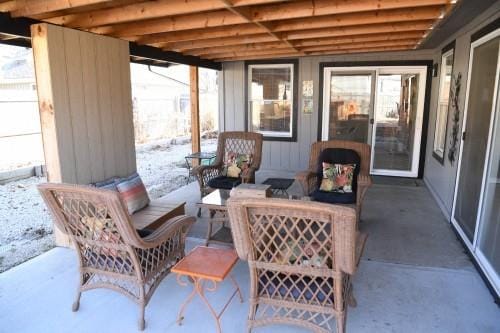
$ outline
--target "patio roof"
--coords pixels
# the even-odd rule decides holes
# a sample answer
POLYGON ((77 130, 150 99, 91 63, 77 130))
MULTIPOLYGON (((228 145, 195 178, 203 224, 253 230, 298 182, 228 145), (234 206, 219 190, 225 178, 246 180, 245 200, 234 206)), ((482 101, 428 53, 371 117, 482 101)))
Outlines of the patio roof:
POLYGON ((370 0, 352 1, 311 0, 297 1, 269 0, 180 0, 138 1, 82 0, 76 1, 48 0, 42 1, 0 0, 0 11, 9 12, 13 18, 23 17, 124 39, 143 45, 147 45, 166 51, 207 60, 224 61, 248 59, 372 52, 415 49, 454 7, 456 0, 396 0, 374 1, 370 0))

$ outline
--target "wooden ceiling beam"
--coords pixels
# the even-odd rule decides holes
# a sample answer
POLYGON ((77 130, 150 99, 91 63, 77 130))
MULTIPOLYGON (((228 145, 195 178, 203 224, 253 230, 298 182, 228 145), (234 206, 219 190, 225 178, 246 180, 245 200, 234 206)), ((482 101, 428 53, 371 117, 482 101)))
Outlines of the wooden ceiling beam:
MULTIPOLYGON (((46 20, 51 23, 74 28, 82 28, 86 29, 94 27, 156 18, 195 13, 206 11, 218 10, 226 8, 226 5, 219 0, 159 0, 157 1, 149 1, 138 3, 133 3, 128 5, 102 10, 96 10, 83 13, 71 14, 54 17, 46 20)), ((278 0, 246 0, 232 5, 235 6, 245 6, 253 4, 262 4, 275 2, 278 0)))
POLYGON ((12 17, 30 17, 37 14, 69 9, 79 7, 98 4, 107 3, 112 3, 114 0, 15 0, 15 8, 11 12, 12 17))
POLYGON ((386 41, 404 39, 421 39, 424 35, 424 31, 411 31, 407 32, 399 32, 388 34, 387 33, 347 36, 334 37, 297 40, 293 42, 296 47, 307 47, 323 45, 342 44, 357 43, 361 42, 382 41, 386 41))
POLYGON ((368 48, 373 47, 380 47, 403 46, 414 46, 420 39, 401 39, 403 40, 383 41, 361 42, 358 43, 340 44, 324 45, 299 48, 306 53, 317 52, 335 50, 358 49, 368 48))
MULTIPOLYGON (((370 52, 379 52, 400 51, 410 50, 406 47, 394 46, 396 47, 384 47, 366 48, 363 50, 355 49, 349 50, 331 51, 327 51, 315 52, 308 54, 308 56, 323 55, 332 55, 353 54, 358 54, 370 52)), ((257 56, 247 56, 231 57, 214 59, 215 61, 222 62, 232 61, 253 60, 269 59, 280 58, 290 58, 298 56, 294 53, 287 54, 264 54, 257 56)))
POLYGON ((308 0, 306 1, 294 1, 280 4, 263 6, 256 6, 250 9, 250 15, 256 21, 270 21, 297 18, 308 17, 346 13, 355 13, 360 12, 404 8, 438 5, 445 5, 449 3, 449 0, 409 0, 405 1, 397 0, 385 0, 381 1, 367 0, 350 1, 340 0, 308 0))
POLYGON ((161 45, 162 49, 167 50, 172 50, 180 52, 196 49, 202 48, 217 47, 233 45, 238 45, 252 43, 270 42, 274 42, 277 40, 275 38, 267 34, 256 34, 258 35, 253 35, 237 37, 217 38, 204 40, 183 42, 167 43, 161 45))
POLYGON ((199 13, 160 18, 156 19, 137 21, 112 25, 103 26, 89 29, 90 32, 118 37, 126 37, 166 32, 184 30, 205 28, 216 27, 247 23, 247 20, 224 9, 225 10, 214 11, 208 13, 199 13))
POLYGON ((400 51, 408 51, 412 49, 412 47, 404 46, 387 46, 383 47, 372 47, 360 49, 349 49, 336 51, 334 50, 329 50, 314 52, 307 54, 311 56, 322 55, 333 55, 350 54, 357 53, 357 54, 377 52, 400 51))
POLYGON ((321 28, 358 25, 398 22, 425 20, 436 20, 445 10, 445 6, 428 6, 430 7, 409 8, 390 10, 371 11, 367 12, 340 14, 316 17, 278 21, 273 24, 273 31, 277 32, 295 30, 300 30, 321 28))
POLYGON ((283 32, 284 36, 289 40, 332 37, 339 36, 345 36, 369 34, 382 33, 390 33, 406 31, 424 31, 430 28, 434 22, 433 20, 425 20, 421 21, 417 21, 393 23, 372 24, 353 26, 329 28, 315 29, 300 31, 283 32))
POLYGON ((286 49, 291 50, 288 46, 281 42, 275 42, 253 43, 238 45, 224 46, 220 46, 216 48, 206 48, 190 50, 182 53, 190 55, 198 56, 203 58, 204 56, 216 53, 224 53, 238 51, 260 50, 263 49, 286 49))
POLYGON ((162 33, 140 36, 135 40, 141 44, 147 44, 171 42, 176 42, 194 40, 198 40, 214 38, 232 37, 237 36, 252 35, 267 32, 261 27, 259 27, 251 23, 247 23, 238 25, 209 28, 195 29, 162 33))

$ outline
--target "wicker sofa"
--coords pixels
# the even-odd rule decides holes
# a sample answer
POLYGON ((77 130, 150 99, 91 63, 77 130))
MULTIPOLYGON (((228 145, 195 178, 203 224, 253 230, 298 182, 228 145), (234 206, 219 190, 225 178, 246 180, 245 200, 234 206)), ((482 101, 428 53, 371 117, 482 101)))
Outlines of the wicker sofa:
POLYGON ((356 271, 366 240, 366 235, 359 233, 356 228, 356 213, 354 208, 306 201, 279 199, 253 199, 230 198, 227 203, 235 248, 241 260, 247 261, 250 269, 250 286, 248 324, 248 332, 254 327, 272 324, 291 324, 301 326, 322 333, 332 332, 335 325, 338 333, 343 333, 345 328, 347 305, 356 306, 352 291, 351 278, 356 271))
POLYGON ((156 288, 175 263, 184 256, 185 238, 190 227, 195 222, 195 218, 183 215, 172 218, 164 223, 151 233, 139 233, 134 227, 125 205, 118 192, 79 185, 61 184, 40 184, 38 188, 58 227, 68 234, 76 250, 78 257, 80 281, 72 311, 78 311, 81 292, 97 288, 107 288, 122 293, 140 306, 139 321, 139 329, 143 330, 145 326, 144 312, 147 304, 156 288))

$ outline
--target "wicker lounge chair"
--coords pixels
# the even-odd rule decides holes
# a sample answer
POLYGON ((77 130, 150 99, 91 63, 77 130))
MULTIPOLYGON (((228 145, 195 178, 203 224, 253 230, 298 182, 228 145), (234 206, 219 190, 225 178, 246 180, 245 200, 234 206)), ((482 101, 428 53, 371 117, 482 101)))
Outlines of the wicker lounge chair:
POLYGON ((186 234, 196 218, 183 215, 172 218, 148 235, 140 236, 133 226, 125 205, 117 192, 78 185, 60 184, 41 184, 38 188, 54 219, 59 228, 68 234, 78 254, 80 279, 77 295, 73 307, 73 311, 78 311, 81 292, 97 288, 109 288, 125 295, 140 305, 139 329, 143 330, 145 326, 144 314, 146 306, 156 288, 177 261, 184 256, 184 249, 186 234))
POLYGON ((250 270, 250 303, 248 319, 248 332, 254 327, 271 324, 289 324, 298 325, 322 333, 332 332, 336 325, 338 333, 345 331, 347 305, 356 306, 356 302, 352 294, 351 278, 357 268, 367 236, 356 231, 356 213, 354 208, 306 201, 279 199, 252 199, 230 198, 227 203, 235 247, 240 258, 248 262, 250 270))
POLYGON ((218 139, 218 145, 216 159, 212 165, 204 166, 199 166, 193 171, 197 178, 200 187, 201 197, 207 195, 214 189, 229 189, 242 183, 251 183, 255 182, 255 172, 259 169, 261 161, 263 136, 261 134, 249 132, 241 132, 236 131, 232 132, 221 132, 218 139), (252 154, 252 159, 251 164, 248 170, 244 171, 239 178, 233 178, 222 176, 224 166, 227 162, 229 153, 244 154, 252 154))
MULTIPOLYGON (((318 180, 318 166, 321 164, 320 157, 325 149, 345 149, 354 151, 359 157, 360 162, 359 173, 356 180, 357 186, 353 206, 355 206, 357 214, 357 222, 359 222, 363 200, 367 190, 371 186, 372 182, 369 172, 370 172, 371 150, 368 144, 350 141, 336 140, 329 141, 323 141, 312 143, 308 170, 297 173, 295 178, 301 185, 306 196, 309 195, 319 187, 318 180)), ((343 202, 335 202, 340 204, 343 202)))

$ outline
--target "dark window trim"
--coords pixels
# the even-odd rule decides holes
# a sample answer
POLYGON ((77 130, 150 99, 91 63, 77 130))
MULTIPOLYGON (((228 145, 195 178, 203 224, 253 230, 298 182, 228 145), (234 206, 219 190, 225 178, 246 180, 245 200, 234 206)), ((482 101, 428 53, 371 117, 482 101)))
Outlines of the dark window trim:
MULTIPOLYGON (((443 69, 442 62, 442 58, 444 54, 452 50, 453 50, 452 59, 452 74, 453 76, 455 53, 455 40, 444 46, 441 51, 440 64, 440 72, 438 76, 438 96, 436 110, 436 118, 435 125, 436 125, 437 121, 439 103, 441 78, 441 72, 443 69)), ((435 134, 437 126, 435 126, 434 131, 432 150, 432 156, 442 165, 444 165, 446 153, 447 140, 448 132, 449 112, 451 104, 451 95, 449 95, 448 107, 445 126, 445 140, 443 150, 443 156, 441 157, 437 155, 434 149, 434 145, 436 137, 435 134)), ((450 85, 450 92, 453 86, 450 85)))
POLYGON ((497 18, 497 19, 490 23, 485 26, 471 35, 471 43, 472 43, 477 40, 500 28, 500 18, 497 18))
POLYGON ((420 148, 418 179, 423 178, 425 163, 425 159, 429 119, 429 115, 430 99, 432 83, 432 72, 433 60, 405 60, 397 61, 370 61, 348 62, 320 62, 319 67, 319 86, 318 119, 318 126, 317 137, 318 141, 322 141, 322 116, 323 112, 322 108, 323 104, 323 73, 325 67, 347 67, 380 66, 427 66, 427 72, 424 102, 424 107, 422 123, 422 128, 420 148))
POLYGON ((245 109, 245 130, 249 132, 249 128, 248 91, 248 65, 257 65, 261 64, 263 65, 270 64, 268 65, 277 64, 293 64, 293 97, 292 104, 293 102, 292 115, 292 137, 286 137, 264 136, 264 140, 269 141, 276 141, 295 142, 297 141, 298 101, 298 89, 299 81, 298 77, 299 73, 299 62, 297 58, 292 59, 279 59, 259 60, 245 61, 245 73, 244 77, 245 83, 244 85, 245 89, 244 95, 245 109))

